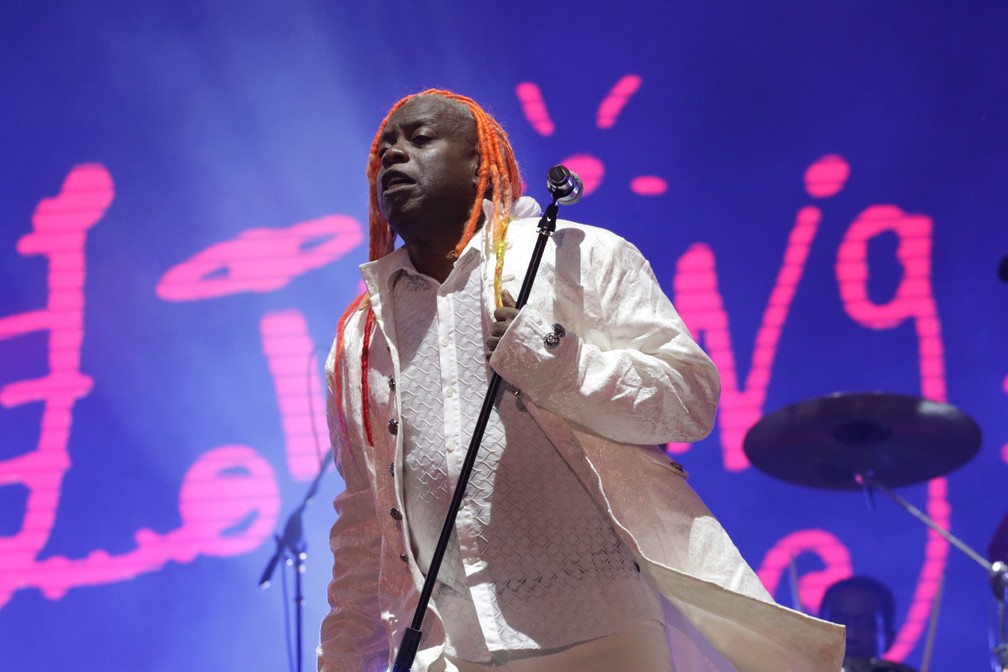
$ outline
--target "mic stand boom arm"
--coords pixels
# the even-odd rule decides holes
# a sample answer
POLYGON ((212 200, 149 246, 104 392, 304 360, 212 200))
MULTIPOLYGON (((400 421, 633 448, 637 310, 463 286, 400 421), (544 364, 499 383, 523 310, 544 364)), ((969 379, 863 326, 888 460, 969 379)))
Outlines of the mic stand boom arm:
MULTIPOLYGON (((488 421, 502 381, 501 375, 494 370, 466 453, 438 542, 432 557, 429 570, 425 579, 411 625, 405 630, 393 667, 393 672, 410 672, 422 634, 421 626, 455 522, 488 421)), ((546 209, 538 225, 539 233, 523 283, 516 301, 516 308, 521 309, 527 301, 548 239, 555 230, 558 210, 556 195, 553 201, 546 209)))

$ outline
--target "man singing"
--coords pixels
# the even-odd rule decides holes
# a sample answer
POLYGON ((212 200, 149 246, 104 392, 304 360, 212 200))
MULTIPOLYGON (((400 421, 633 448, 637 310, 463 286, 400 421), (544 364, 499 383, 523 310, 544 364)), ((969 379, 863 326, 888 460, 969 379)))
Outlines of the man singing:
POLYGON ((399 101, 380 126, 369 156, 370 204, 370 262, 360 267, 367 290, 344 314, 327 365, 329 427, 345 489, 334 501, 338 516, 331 533, 334 566, 317 665, 327 672, 387 669, 412 617, 492 370, 507 382, 495 404, 434 590, 414 670, 535 672, 577 670, 588 672, 714 670, 819 672, 839 670, 843 649, 842 629, 777 606, 686 481, 685 471, 654 444, 699 440, 711 431, 721 384, 713 364, 695 343, 638 250, 607 231, 562 221, 549 241, 528 304, 518 311, 514 303, 537 236, 538 204, 521 196, 521 177, 505 132, 472 99, 432 89, 399 101))

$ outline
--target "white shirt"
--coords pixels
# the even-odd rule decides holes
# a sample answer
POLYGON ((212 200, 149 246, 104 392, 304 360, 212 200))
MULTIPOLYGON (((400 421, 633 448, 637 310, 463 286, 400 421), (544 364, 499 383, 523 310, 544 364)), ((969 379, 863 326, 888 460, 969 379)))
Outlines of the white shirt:
MULTIPOLYGON (((471 661, 489 661, 494 652, 556 648, 608 635, 633 622, 662 619, 659 601, 643 581, 633 557, 608 521, 519 399, 505 390, 494 407, 432 598, 446 624, 446 653, 471 661)), ((468 247, 443 285, 416 272, 408 262, 390 275, 400 366, 399 391, 403 406, 398 430, 403 432, 405 512, 415 556, 422 571, 427 572, 491 375, 484 353, 488 325, 484 323, 478 249, 468 247)))

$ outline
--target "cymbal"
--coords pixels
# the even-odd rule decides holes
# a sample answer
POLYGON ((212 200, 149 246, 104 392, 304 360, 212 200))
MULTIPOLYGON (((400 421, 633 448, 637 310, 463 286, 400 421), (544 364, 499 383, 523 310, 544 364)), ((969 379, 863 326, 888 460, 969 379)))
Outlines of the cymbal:
POLYGON ((838 490, 855 490, 861 488, 854 478, 859 474, 869 475, 889 487, 920 483, 948 473, 968 462, 980 448, 981 434, 979 427, 971 418, 950 404, 904 395, 873 392, 869 393, 838 393, 793 404, 767 415, 748 431, 742 447, 753 466, 771 476, 787 482, 818 488, 838 490))

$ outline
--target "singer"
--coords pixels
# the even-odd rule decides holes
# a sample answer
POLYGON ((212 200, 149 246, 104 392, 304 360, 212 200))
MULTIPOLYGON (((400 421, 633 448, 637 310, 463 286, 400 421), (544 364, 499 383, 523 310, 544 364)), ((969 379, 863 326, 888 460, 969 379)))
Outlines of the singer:
POLYGON ((331 610, 322 623, 317 668, 329 672, 387 670, 410 622, 492 368, 506 381, 485 435, 425 620, 414 671, 667 671, 819 672, 839 669, 843 653, 843 628, 776 606, 716 520, 686 483, 686 471, 654 444, 701 439, 711 431, 720 388, 718 372, 690 335, 637 248, 608 231, 561 220, 548 244, 528 304, 518 311, 514 301, 536 238, 537 203, 521 195, 522 179, 504 129, 472 100, 447 91, 429 90, 398 101, 379 128, 370 153, 370 261, 360 268, 366 289, 341 318, 327 365, 329 431, 346 489, 334 500, 338 517, 330 533, 335 566, 328 594, 331 610))

